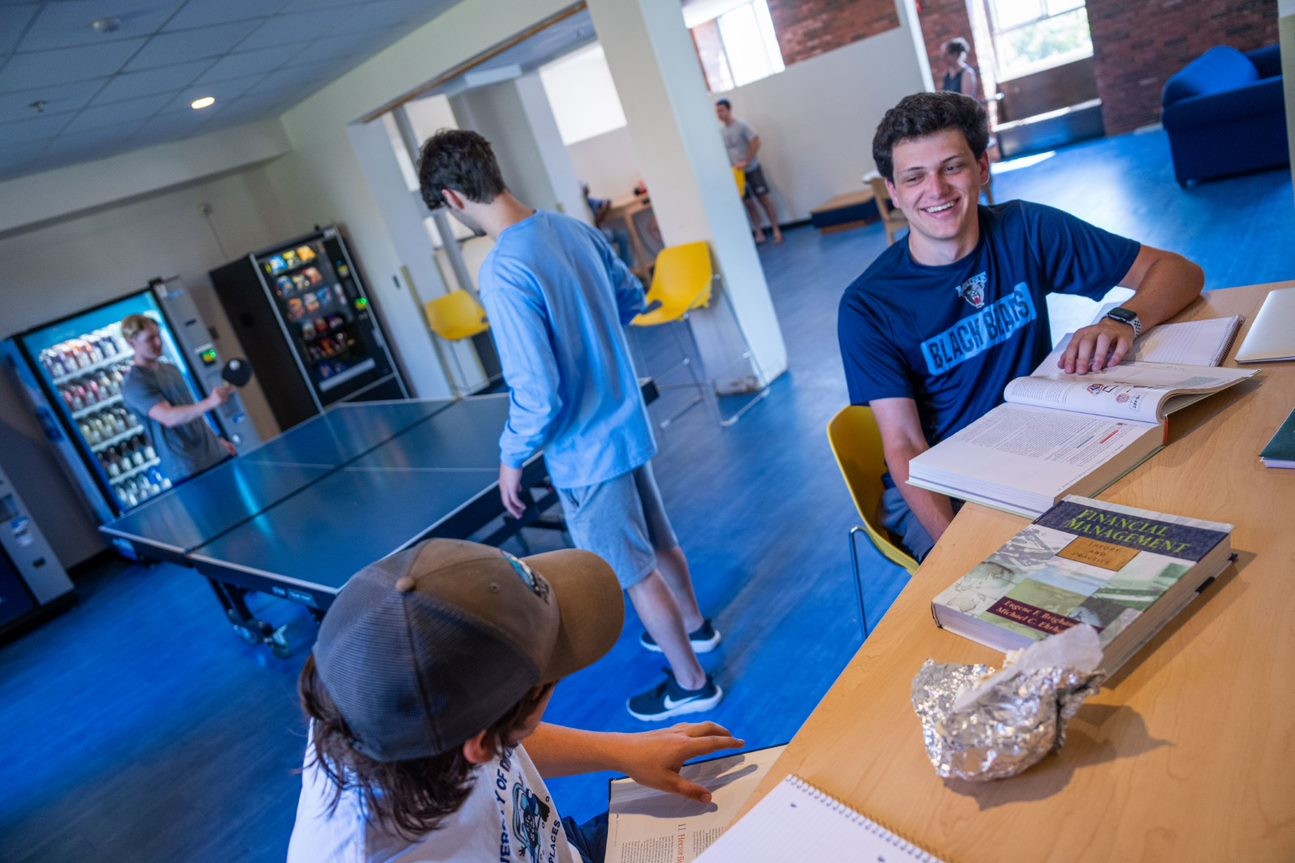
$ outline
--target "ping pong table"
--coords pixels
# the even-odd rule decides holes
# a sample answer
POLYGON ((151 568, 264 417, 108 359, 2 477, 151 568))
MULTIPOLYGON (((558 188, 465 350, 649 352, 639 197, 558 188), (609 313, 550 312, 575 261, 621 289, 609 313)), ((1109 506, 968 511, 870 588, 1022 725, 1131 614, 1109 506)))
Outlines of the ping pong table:
POLYGON ((501 522, 477 540, 497 545, 527 527, 565 528, 560 519, 545 519, 542 513, 556 502, 540 454, 523 467, 523 486, 527 509, 520 520, 505 514, 498 492, 498 437, 509 415, 507 394, 471 397, 458 400, 343 403, 287 431, 254 450, 216 466, 99 529, 135 557, 180 563, 208 577, 238 634, 252 642, 264 642, 282 656, 291 650, 283 630, 255 618, 244 600, 248 591, 261 592, 302 604, 320 618, 350 576, 368 564, 429 537, 470 538, 501 522))

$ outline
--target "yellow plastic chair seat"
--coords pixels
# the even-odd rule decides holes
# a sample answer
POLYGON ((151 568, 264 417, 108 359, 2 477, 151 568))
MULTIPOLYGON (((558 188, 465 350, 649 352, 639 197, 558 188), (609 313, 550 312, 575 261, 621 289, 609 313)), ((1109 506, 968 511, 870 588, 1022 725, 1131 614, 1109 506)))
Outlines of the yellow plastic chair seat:
POLYGON ((489 324, 484 309, 473 295, 463 290, 458 290, 424 304, 424 310, 428 325, 436 334, 447 341, 457 341, 475 336, 488 330, 489 324))
POLYGON ((646 296, 646 301, 651 310, 638 315, 632 322, 636 326, 654 326, 681 320, 689 311, 709 305, 712 291, 713 272, 708 244, 702 241, 665 248, 657 257, 651 286, 646 296))

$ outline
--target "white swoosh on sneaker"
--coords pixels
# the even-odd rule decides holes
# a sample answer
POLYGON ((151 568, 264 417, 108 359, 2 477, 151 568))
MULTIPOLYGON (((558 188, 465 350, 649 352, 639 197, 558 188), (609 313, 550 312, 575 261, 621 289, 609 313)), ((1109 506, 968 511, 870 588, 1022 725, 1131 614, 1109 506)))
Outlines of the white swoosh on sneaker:
POLYGON ((673 709, 703 696, 699 693, 679 700, 675 700, 666 694, 663 701, 664 707, 668 710, 673 709))

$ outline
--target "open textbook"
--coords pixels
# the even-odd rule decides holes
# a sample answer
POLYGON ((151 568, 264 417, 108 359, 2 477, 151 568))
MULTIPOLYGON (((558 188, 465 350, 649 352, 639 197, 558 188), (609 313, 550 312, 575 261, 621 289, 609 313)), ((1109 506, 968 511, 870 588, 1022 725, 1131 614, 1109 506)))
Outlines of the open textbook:
POLYGON ((703 805, 672 794, 645 787, 626 777, 610 782, 609 816, 606 863, 690 863, 705 850, 727 829, 774 762, 786 747, 783 745, 721 757, 686 765, 680 770, 683 776, 706 787, 712 794, 712 803, 703 805))
POLYGON ((1256 371, 1163 363, 1132 362, 1084 375, 1068 374, 1057 367, 1057 359, 1068 343, 1068 336, 1030 376, 1012 380, 1003 391, 1005 403, 911 461, 909 482, 915 486, 1033 518, 1047 510, 1066 494, 1094 495, 1162 447, 1167 439, 1167 415, 1255 375, 1256 371))

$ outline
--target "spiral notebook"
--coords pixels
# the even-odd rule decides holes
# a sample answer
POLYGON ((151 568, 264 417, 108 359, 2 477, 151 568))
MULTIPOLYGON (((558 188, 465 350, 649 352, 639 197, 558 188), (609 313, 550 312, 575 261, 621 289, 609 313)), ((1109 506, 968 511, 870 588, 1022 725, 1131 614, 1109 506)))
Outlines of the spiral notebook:
POLYGON ((938 859, 794 775, 789 775, 697 859, 697 863, 786 863, 790 861, 859 861, 863 863, 941 863, 938 859))

